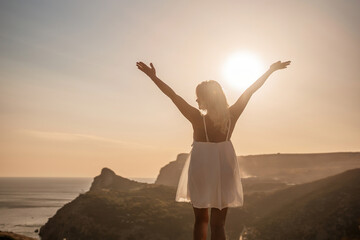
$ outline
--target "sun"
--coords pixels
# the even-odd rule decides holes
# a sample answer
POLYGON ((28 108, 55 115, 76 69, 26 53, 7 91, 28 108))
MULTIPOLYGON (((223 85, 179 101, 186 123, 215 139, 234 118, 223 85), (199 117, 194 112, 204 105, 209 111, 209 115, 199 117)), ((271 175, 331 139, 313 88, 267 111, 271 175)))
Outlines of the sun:
POLYGON ((229 56, 227 60, 223 66, 222 73, 227 82, 232 86, 240 90, 244 90, 250 86, 254 82, 262 75, 265 69, 260 59, 254 54, 250 52, 244 51, 240 51, 242 52, 237 52, 229 56))

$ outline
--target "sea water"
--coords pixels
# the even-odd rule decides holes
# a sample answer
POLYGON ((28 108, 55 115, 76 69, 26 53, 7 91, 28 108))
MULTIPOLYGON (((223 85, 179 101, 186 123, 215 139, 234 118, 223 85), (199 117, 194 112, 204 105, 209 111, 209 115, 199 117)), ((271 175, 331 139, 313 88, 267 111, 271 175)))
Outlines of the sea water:
MULTIPOLYGON (((48 220, 51 217, 65 204, 76 198, 79 194, 87 192, 91 185, 93 178, 0 178, 0 231, 9 231, 38 239, 40 239, 38 235, 35 231, 40 229, 48 220)), ((131 178, 140 182, 155 183, 155 178, 131 178)))

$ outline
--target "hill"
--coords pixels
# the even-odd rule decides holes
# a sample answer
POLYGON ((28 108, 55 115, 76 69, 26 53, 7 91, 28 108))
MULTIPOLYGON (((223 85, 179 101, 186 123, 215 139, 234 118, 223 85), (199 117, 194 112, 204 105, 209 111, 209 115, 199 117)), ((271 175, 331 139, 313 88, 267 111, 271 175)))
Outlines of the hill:
POLYGON ((104 168, 100 176, 95 177, 89 192, 81 194, 71 202, 63 206, 45 225, 41 227, 39 234, 43 240, 62 240, 65 238, 68 240, 92 240, 105 239, 109 240, 113 239, 119 240, 124 239, 128 240, 135 239, 191 239, 192 217, 193 219, 191 206, 184 204, 179 204, 174 201, 174 188, 159 185, 139 183, 116 175, 112 170, 104 168))
MULTIPOLYGON (((360 169, 353 169, 337 175, 309 183, 290 186, 285 186, 278 182, 256 178, 249 178, 246 186, 244 181, 245 205, 239 208, 229 208, 226 223, 227 240, 238 239, 242 229, 246 226, 243 238, 247 240, 286 239, 296 240, 301 239, 359 239, 360 203, 360 169)), ((90 191, 82 194, 59 210, 40 230, 40 235, 43 240, 58 240, 106 239, 110 240, 133 239, 182 239, 192 239, 192 234, 194 219, 192 206, 188 203, 179 203, 175 202, 176 187, 153 184, 138 183, 116 175, 110 169, 105 169, 100 176, 96 177, 90 191)))
POLYGON ((315 239, 319 240, 344 239, 360 239, 360 169, 353 169, 340 174, 316 181, 277 191, 252 203, 248 210, 252 213, 251 227, 248 229, 247 240, 258 239, 289 239, 298 240, 315 239))

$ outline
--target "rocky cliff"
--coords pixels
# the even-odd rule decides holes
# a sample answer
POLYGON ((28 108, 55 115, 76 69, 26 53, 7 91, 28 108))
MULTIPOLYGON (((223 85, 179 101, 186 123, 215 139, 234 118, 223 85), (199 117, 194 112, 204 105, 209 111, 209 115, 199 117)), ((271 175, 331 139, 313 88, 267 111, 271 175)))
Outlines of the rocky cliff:
POLYGON ((155 184, 159 184, 171 186, 177 186, 181 173, 182 170, 186 160, 189 155, 190 154, 184 153, 182 153, 177 155, 176 161, 172 161, 165 166, 161 168, 158 176, 155 182, 155 184))

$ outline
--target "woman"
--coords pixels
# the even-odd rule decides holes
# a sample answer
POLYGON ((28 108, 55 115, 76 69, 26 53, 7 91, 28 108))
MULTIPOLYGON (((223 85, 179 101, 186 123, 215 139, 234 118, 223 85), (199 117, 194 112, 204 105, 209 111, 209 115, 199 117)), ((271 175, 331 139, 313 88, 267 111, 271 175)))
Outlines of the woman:
POLYGON ((195 239, 206 239, 208 222, 209 221, 208 208, 211 208, 211 217, 210 221, 211 231, 211 239, 225 239, 225 232, 224 227, 228 207, 235 207, 243 205, 243 194, 238 163, 234 149, 230 139, 232 133, 236 123, 252 95, 263 85, 266 80, 274 71, 286 68, 290 63, 290 61, 284 62, 278 61, 271 65, 269 69, 254 83, 245 91, 233 105, 229 107, 221 87, 217 82, 212 80, 203 82, 198 85, 196 89, 197 101, 199 109, 190 105, 167 85, 156 76, 156 71, 152 63, 148 66, 142 62, 136 62, 137 67, 153 80, 162 92, 169 97, 180 111, 191 123, 193 127, 193 144, 189 157, 186 161, 180 177, 175 200, 179 202, 191 202, 195 216, 195 221, 193 235, 195 239))

